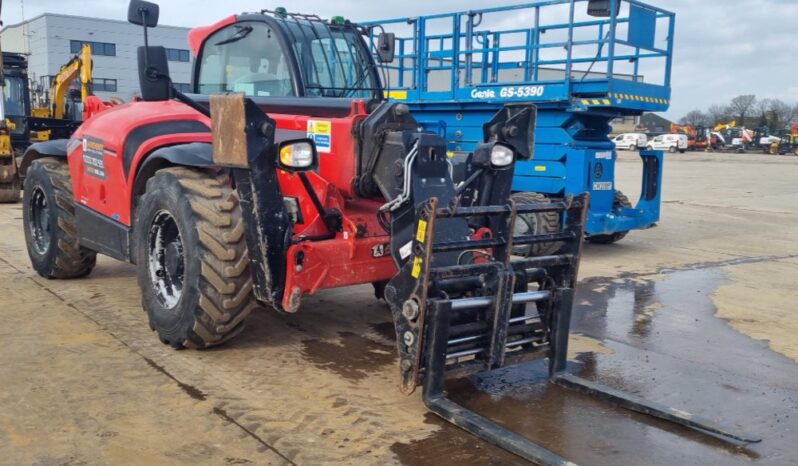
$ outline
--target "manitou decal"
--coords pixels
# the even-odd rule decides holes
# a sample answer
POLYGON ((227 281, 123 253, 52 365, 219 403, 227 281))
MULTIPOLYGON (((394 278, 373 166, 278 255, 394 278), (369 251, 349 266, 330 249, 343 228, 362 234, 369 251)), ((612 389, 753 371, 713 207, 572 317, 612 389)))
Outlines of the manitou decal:
POLYGON ((95 138, 85 137, 82 142, 83 150, 83 154, 84 170, 86 174, 102 180, 106 180, 106 175, 104 163, 104 141, 95 138))

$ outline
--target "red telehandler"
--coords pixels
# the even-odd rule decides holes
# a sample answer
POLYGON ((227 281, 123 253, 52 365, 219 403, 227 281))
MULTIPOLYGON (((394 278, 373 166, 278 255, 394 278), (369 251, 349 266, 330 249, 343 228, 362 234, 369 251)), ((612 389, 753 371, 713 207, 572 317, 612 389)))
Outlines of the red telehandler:
MULTIPOLYGON (((144 27, 145 46, 138 50, 141 99, 118 106, 101 106, 69 138, 32 144, 19 167, 25 175, 23 220, 29 255, 36 272, 47 278, 77 278, 91 273, 97 252, 136 264, 143 302, 150 324, 164 343, 177 347, 206 348, 236 336, 251 310, 261 305, 285 312, 298 312, 303 296, 328 288, 371 283, 389 305, 396 330, 402 392, 410 393, 421 384, 428 409, 470 432, 539 464, 571 464, 556 454, 450 401, 442 390, 446 376, 471 374, 534 358, 548 357, 551 381, 596 394, 629 408, 735 441, 756 441, 753 437, 729 431, 706 420, 567 374, 566 359, 570 319, 583 233, 586 195, 549 203, 517 204, 509 196, 516 161, 532 158, 536 108, 531 105, 506 106, 484 124, 484 141, 466 159, 463 180, 455 182, 444 139, 436 134, 421 131, 406 105, 385 100, 377 64, 364 39, 371 32, 351 22, 277 11, 242 14, 190 32, 189 41, 195 53, 194 94, 181 94, 170 81, 165 48, 147 45, 147 28, 157 25, 158 5, 132 0, 127 19, 144 27), (566 218, 559 232, 537 235, 512 236, 517 214, 555 212, 566 218), (513 260, 510 253, 514 245, 561 243, 557 254, 513 260)), ((382 33, 376 54, 382 63, 394 59, 393 36, 382 33)))

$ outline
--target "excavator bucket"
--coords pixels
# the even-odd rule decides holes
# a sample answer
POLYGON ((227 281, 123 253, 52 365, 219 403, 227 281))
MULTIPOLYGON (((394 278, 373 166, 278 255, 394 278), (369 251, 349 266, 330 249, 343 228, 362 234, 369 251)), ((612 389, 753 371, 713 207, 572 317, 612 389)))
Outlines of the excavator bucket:
MULTIPOLYGON (((392 250, 400 271, 387 285, 384 292, 395 322, 400 363, 401 389, 409 394, 422 384, 425 405, 438 416, 484 439, 535 463, 547 465, 573 464, 553 452, 446 398, 444 380, 540 358, 548 358, 550 381, 597 396, 632 410, 655 416, 733 442, 755 442, 760 440, 748 434, 738 433, 691 414, 672 409, 566 373, 566 359, 572 307, 589 196, 585 194, 547 203, 518 204, 509 199, 513 166, 497 166, 496 145, 512 148, 516 158, 531 158, 535 114, 533 106, 504 107, 485 127, 485 142, 468 158, 464 182, 453 182, 451 162, 445 155, 445 143, 436 135, 420 133, 402 139, 408 154, 392 173, 403 173, 406 181, 399 194, 384 207, 391 216, 392 250), (514 236, 514 222, 518 215, 556 211, 563 220, 559 233, 514 236), (556 244, 556 254, 522 259, 511 256, 513 245, 556 244)), ((386 179, 378 169, 377 183, 384 186, 386 179)))
POLYGON ((21 185, 10 134, 12 129, 10 122, 7 120, 4 122, 0 122, 0 202, 5 203, 18 202, 20 193, 21 185))

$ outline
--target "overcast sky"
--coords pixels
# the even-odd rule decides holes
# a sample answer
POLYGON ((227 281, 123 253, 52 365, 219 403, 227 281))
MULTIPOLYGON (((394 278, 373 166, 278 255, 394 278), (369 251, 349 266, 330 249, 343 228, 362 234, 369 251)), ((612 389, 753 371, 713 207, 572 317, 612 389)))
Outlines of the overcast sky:
MULTIPOLYGON (((743 94, 780 98, 791 103, 798 102, 798 0, 647 0, 653 4, 677 13, 676 45, 672 83, 673 89, 671 109, 664 115, 676 119, 695 108, 704 109, 712 104, 724 104, 733 96, 743 94)), ((481 8, 497 5, 523 3, 523 0, 307 0, 238 0, 230 1, 208 0, 161 0, 160 23, 189 27, 208 24, 231 14, 283 6, 290 10, 318 14, 323 17, 342 15, 353 20, 379 19, 481 8)), ((1 20, 8 25, 39 14, 49 12, 119 19, 126 19, 127 0, 4 0, 1 20)))

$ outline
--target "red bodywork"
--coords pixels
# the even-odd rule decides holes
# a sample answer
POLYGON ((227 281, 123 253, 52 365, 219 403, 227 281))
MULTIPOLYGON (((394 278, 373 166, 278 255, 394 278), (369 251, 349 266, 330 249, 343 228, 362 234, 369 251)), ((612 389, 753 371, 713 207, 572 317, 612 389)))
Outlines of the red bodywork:
MULTIPOLYGON (((319 171, 307 173, 319 198, 327 209, 337 209, 343 214, 343 230, 330 239, 300 241, 289 247, 283 303, 284 310, 297 311, 301 295, 321 289, 387 280, 395 275, 396 269, 388 249, 389 235, 379 224, 376 213, 383 200, 359 198, 354 191, 354 181, 357 174, 356 145, 352 130, 355 123, 366 116, 365 101, 354 100, 348 115, 338 118, 324 118, 305 115, 269 114, 277 123, 278 130, 288 130, 302 138, 313 128, 329 129, 329 144, 320 147, 319 171)), ((210 120, 185 104, 173 100, 158 102, 133 102, 105 109, 84 123, 74 134, 68 156, 76 201, 107 217, 131 227, 134 183, 139 169, 147 157, 159 148, 189 142, 211 142, 210 120)), ((302 220, 294 225, 294 239, 327 234, 326 227, 297 175, 279 170, 278 177, 284 196, 297 198, 302 220)))

